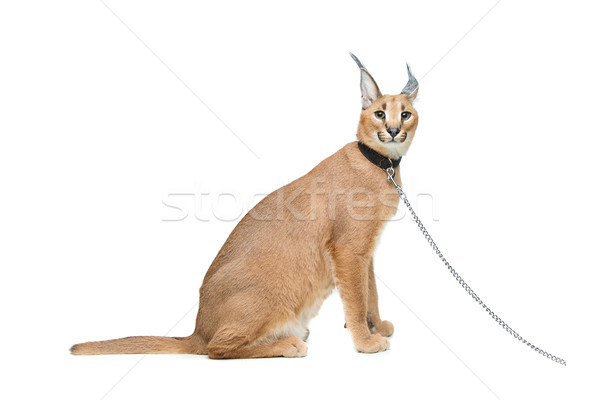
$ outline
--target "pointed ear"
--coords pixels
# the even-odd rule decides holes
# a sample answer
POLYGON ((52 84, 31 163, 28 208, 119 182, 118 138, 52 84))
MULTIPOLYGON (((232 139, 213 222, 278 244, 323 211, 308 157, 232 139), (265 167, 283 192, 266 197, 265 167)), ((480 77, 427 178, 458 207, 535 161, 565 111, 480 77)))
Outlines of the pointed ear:
POLYGON ((419 86, 418 82, 412 73, 410 66, 407 64, 408 77, 408 81, 407 83, 401 92, 401 94, 405 94, 412 102, 416 97, 418 92, 419 86))
POLYGON ((362 108, 365 109, 369 106, 378 98, 382 96, 382 95, 375 81, 366 69, 361 69, 361 92, 362 108))
POLYGON ((361 84, 360 82, 361 92, 362 108, 364 109, 371 105, 376 99, 382 96, 382 95, 375 81, 360 61, 354 54, 350 53, 350 55, 360 68, 361 74, 361 84))

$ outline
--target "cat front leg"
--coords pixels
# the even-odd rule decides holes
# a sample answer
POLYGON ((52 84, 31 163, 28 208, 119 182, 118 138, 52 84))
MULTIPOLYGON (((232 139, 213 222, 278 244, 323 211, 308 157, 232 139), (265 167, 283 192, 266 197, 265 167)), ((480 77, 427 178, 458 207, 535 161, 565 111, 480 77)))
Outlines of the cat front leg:
POLYGON ((374 272, 373 258, 370 259, 369 268, 368 275, 369 273, 368 303, 368 310, 367 319, 369 328, 372 333, 378 333, 383 336, 388 337, 392 335, 394 331, 394 327, 392 323, 388 321, 382 321, 379 313, 377 288, 376 283, 376 278, 374 272))
POLYGON ((343 303, 347 328, 350 332, 356 348, 359 352, 368 353, 373 353, 387 350, 389 346, 389 340, 378 333, 372 333, 369 328, 367 319, 369 298, 369 257, 353 254, 351 248, 335 249, 331 254, 337 286, 343 303))

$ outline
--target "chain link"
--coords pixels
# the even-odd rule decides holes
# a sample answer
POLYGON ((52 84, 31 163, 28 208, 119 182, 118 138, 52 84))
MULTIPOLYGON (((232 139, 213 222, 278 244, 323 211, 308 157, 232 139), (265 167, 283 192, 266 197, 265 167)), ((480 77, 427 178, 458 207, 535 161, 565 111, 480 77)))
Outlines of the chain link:
POLYGON ((468 294, 504 329, 512 336, 538 353, 553 361, 566 366, 565 360, 543 350, 531 343, 521 336, 488 307, 451 265, 446 259, 421 221, 412 207, 405 194, 402 188, 398 185, 394 179, 395 172, 393 168, 388 168, 386 172, 388 176, 388 180, 393 184, 401 199, 404 203, 418 227, 430 246, 447 268, 452 275, 468 294))

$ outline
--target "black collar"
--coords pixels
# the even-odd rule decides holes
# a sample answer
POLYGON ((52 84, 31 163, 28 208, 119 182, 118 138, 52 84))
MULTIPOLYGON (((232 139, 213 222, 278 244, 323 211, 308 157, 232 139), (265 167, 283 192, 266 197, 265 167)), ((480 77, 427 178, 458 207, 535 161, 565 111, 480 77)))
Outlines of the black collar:
POLYGON ((380 168, 385 170, 391 167, 396 168, 400 163, 402 157, 394 160, 385 157, 376 151, 362 143, 358 141, 358 147, 362 154, 372 163, 380 168))

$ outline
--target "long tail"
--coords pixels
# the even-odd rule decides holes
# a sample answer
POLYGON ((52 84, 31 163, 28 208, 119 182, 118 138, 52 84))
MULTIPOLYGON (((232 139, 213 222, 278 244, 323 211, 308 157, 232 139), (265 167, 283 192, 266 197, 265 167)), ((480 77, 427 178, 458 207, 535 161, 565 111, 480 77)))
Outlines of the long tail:
POLYGON ((170 337, 148 336, 138 336, 109 340, 82 343, 73 345, 70 350, 71 354, 78 355, 122 354, 206 354, 204 347, 198 336, 194 335, 187 337, 170 337))

